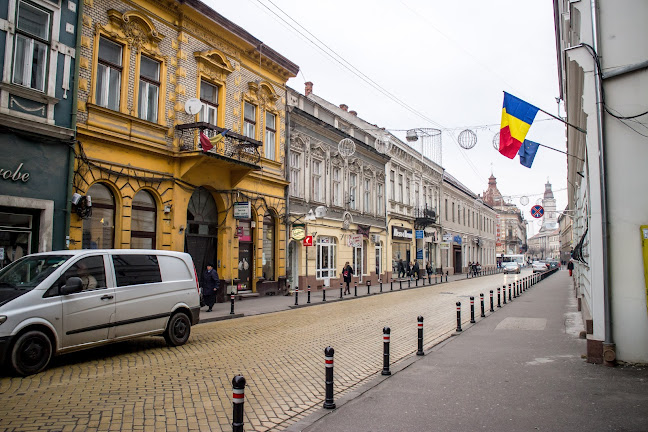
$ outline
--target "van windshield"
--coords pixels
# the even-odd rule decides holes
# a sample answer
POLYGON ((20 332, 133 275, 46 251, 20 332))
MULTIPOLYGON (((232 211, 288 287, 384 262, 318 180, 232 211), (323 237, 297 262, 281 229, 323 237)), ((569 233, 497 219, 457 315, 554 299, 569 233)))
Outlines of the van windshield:
POLYGON ((0 270, 0 290, 7 289, 11 289, 30 290, 34 288, 64 263, 72 257, 71 255, 48 255, 44 256, 28 256, 21 259, 0 270))

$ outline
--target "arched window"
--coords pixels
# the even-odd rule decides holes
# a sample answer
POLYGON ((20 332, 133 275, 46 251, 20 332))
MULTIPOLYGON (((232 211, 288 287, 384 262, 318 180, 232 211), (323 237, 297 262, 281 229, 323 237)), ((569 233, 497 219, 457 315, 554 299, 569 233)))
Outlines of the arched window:
POLYGON ((263 277, 267 280, 275 280, 275 241, 276 237, 275 232, 275 221, 273 215, 269 212, 264 215, 263 224, 263 244, 262 267, 263 277))
POLYGON ((136 249, 155 249, 156 245, 156 207, 154 199, 149 192, 142 190, 136 194, 132 202, 131 229, 131 248, 136 249))
POLYGON ((114 247, 115 204, 114 198, 112 192, 104 185, 97 183, 90 187, 87 194, 91 198, 92 206, 92 217, 83 220, 82 249, 110 249, 114 247))

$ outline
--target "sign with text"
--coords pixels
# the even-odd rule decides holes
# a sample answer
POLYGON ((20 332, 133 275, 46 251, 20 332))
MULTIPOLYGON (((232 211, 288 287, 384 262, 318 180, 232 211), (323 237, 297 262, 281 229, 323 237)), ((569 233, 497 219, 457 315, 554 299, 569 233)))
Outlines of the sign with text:
POLYGON ((305 225, 301 224, 293 224, 292 229, 291 235, 293 239, 298 241, 304 239, 305 235, 305 225))
POLYGON ((234 219, 251 219, 251 202, 235 202, 233 207, 234 219))
POLYGON ((363 237, 361 234, 350 234, 348 238, 348 246, 351 247, 358 248, 362 247, 362 243, 363 237))
POLYGON ((313 246, 313 236, 305 236, 303 240, 303 246, 313 246))
POLYGON ((392 238, 398 240, 411 240, 413 237, 413 233, 411 229, 396 226, 392 226, 392 238))
POLYGON ((424 237, 424 230, 416 230, 415 233, 415 238, 418 239, 423 239, 424 237))

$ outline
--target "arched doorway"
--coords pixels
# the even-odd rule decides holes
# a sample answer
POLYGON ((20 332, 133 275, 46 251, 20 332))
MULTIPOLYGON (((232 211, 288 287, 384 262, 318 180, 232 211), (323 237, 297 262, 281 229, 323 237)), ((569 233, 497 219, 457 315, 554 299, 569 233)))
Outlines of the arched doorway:
POLYGON ((216 268, 217 262, 218 210, 214 199, 209 191, 201 187, 195 190, 190 199, 187 210, 187 226, 185 232, 185 251, 191 255, 199 275, 203 273, 207 264, 213 264, 216 268))

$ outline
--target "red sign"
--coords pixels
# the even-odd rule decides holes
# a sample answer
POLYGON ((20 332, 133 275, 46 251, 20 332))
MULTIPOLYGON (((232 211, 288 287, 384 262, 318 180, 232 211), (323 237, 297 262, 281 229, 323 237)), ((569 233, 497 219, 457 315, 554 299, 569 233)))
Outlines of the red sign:
POLYGON ((544 210, 542 206, 538 205, 534 205, 531 209, 531 215, 535 218, 541 218, 544 214, 544 210))
POLYGON ((303 240, 303 246, 313 246, 313 236, 305 236, 303 240))

